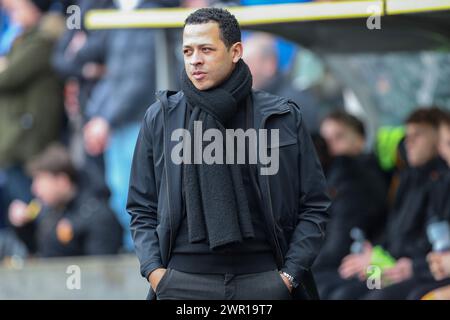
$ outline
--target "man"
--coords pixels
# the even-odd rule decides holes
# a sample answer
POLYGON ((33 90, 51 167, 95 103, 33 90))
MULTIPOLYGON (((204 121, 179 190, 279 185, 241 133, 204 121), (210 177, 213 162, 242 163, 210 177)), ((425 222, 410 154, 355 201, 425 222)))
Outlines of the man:
POLYGON ((396 194, 394 205, 389 215, 383 232, 384 236, 377 247, 367 242, 363 253, 357 254, 351 254, 344 258, 339 270, 341 277, 345 279, 359 278, 364 281, 349 280, 347 284, 342 285, 331 294, 331 298, 338 299, 351 299, 363 297, 367 299, 405 299, 415 285, 413 276, 420 272, 418 264, 429 250, 429 245, 425 233, 427 198, 432 181, 446 168, 439 156, 437 151, 438 137, 438 128, 442 112, 436 108, 424 108, 417 110, 410 115, 406 121, 406 151, 409 168, 403 170, 400 174, 400 182, 396 194), (367 268, 371 265, 377 266, 381 269, 383 282, 388 285, 381 290, 368 290, 365 280, 367 275, 367 268))
POLYGON ((183 35, 183 48, 185 71, 182 75, 182 92, 159 92, 158 102, 152 105, 147 112, 137 141, 133 160, 127 208, 131 216, 131 228, 137 253, 141 264, 141 273, 151 284, 150 296, 159 299, 284 299, 317 297, 310 269, 323 241, 330 202, 325 192, 325 179, 297 105, 286 99, 251 90, 252 83, 250 71, 241 58, 243 50, 238 22, 228 11, 216 8, 195 10, 186 20, 183 35), (260 133, 260 142, 237 147, 237 157, 257 146, 262 155, 269 148, 279 165, 275 173, 270 171, 266 163, 255 163, 246 159, 242 165, 236 165, 234 148, 228 149, 226 165, 220 158, 210 164, 205 154, 212 145, 207 145, 200 162, 194 150, 195 164, 191 164, 190 137, 195 136, 194 149, 198 149, 198 136, 210 135, 220 146, 215 149, 215 155, 223 154, 223 133, 237 129, 260 133), (178 161, 180 136, 183 140, 183 162, 178 161), (268 144, 264 144, 264 132, 272 138, 268 144), (209 129, 199 133, 199 125, 209 129))
POLYGON ((95 195, 84 192, 78 188, 78 174, 73 165, 69 154, 65 148, 58 144, 52 144, 28 163, 27 168, 33 179, 32 190, 36 198, 28 205, 18 200, 12 203, 9 213, 11 224, 18 229, 30 226, 34 229, 35 238, 37 246, 37 254, 43 257, 114 254, 118 252, 122 236, 122 230, 117 220, 105 201, 96 199, 95 195))
MULTIPOLYGON (((429 219, 434 218, 437 220, 447 220, 450 224, 450 199, 448 195, 450 188, 450 115, 447 111, 441 121, 439 129, 439 141, 438 148, 440 156, 444 159, 447 165, 447 169, 443 175, 433 184, 430 195, 430 202, 428 210, 429 219)), ((446 278, 450 278, 450 252, 441 253, 435 252, 428 255, 429 266, 434 278, 437 280, 441 280, 446 278)))
POLYGON ((6 55, 10 50, 17 36, 19 36, 22 31, 20 26, 10 21, 10 16, 8 12, 13 5, 13 0, 2 0, 0 3, 0 56, 6 55))
MULTIPOLYGON (((97 156, 104 153, 106 183, 111 192, 110 204, 125 230, 123 244, 127 251, 133 251, 132 239, 128 227, 130 218, 125 209, 127 198, 127 187, 131 165, 134 145, 139 131, 139 123, 149 105, 154 102, 154 95, 156 83, 155 38, 155 31, 150 29, 118 29, 107 31, 105 43, 105 61, 106 73, 96 86, 86 105, 86 114, 90 119, 83 128, 85 150, 92 156, 97 156)), ((131 1, 119 0, 113 2, 120 11, 150 8, 161 5, 166 6, 173 5, 173 1, 161 1, 139 0, 131 1)))
POLYGON ((334 157, 347 156, 354 157, 363 154, 366 142, 364 124, 359 119, 352 115, 343 111, 334 111, 326 116, 322 121, 320 128, 320 134, 325 140, 329 149, 330 155, 334 157))
MULTIPOLYGON (((450 199, 449 197, 450 187, 450 115, 447 111, 441 118, 439 129, 439 137, 438 150, 440 155, 447 164, 447 168, 432 185, 430 189, 428 209, 427 208, 428 222, 444 221, 450 224, 450 199)), ((427 256, 428 263, 423 262, 424 267, 420 275, 417 280, 417 284, 415 288, 408 296, 409 299, 420 299, 429 291, 442 287, 450 285, 450 253, 448 250, 443 252, 435 251, 430 252, 427 256)), ((448 289, 442 290, 448 299, 448 289)))
POLYGON ((292 84, 292 80, 279 69, 279 54, 277 48, 276 38, 268 34, 260 32, 256 32, 251 34, 245 39, 244 44, 246 49, 244 53, 244 60, 248 65, 251 71, 253 78, 253 88, 256 90, 263 90, 273 94, 285 97, 291 99, 296 103, 301 106, 303 117, 308 124, 308 129, 312 132, 317 132, 319 123, 318 118, 318 104, 314 96, 307 90, 301 91, 295 88, 292 84))
POLYGON ((341 261, 347 254, 352 244, 351 231, 355 227, 363 231, 367 239, 373 240, 381 228, 385 218, 383 214, 385 210, 384 206, 387 188, 375 158, 372 154, 365 153, 365 129, 363 123, 356 117, 343 111, 334 111, 325 117, 321 124, 320 131, 328 146, 329 151, 333 159, 327 170, 327 180, 332 198, 332 205, 330 211, 331 220, 327 228, 327 234, 325 243, 313 267, 320 295, 324 299, 328 297, 329 292, 338 286, 342 282, 337 271, 341 261))
MULTIPOLYGON (((64 30, 64 20, 56 18, 58 22, 54 23, 54 15, 44 15, 53 1, 46 0, 16 0, 8 3, 8 12, 13 22, 21 28, 22 32, 7 55, 0 60, 0 171, 4 171, 7 180, 0 183, 4 185, 3 203, 6 208, 13 199, 19 198, 25 201, 29 201, 31 197, 29 190, 30 182, 23 169, 23 165, 28 159, 41 151, 51 142, 59 138, 62 121, 62 92, 60 84, 50 65, 50 56, 59 32, 64 30)), ((0 210, 6 212, 5 207, 0 210)))
MULTIPOLYGON (((110 193, 105 181, 105 172, 103 155, 93 156, 87 153, 83 143, 83 127, 90 120, 86 113, 86 105, 95 87, 104 75, 106 69, 103 64, 105 53, 105 44, 109 30, 103 30, 87 31, 82 23, 81 29, 67 29, 56 45, 52 58, 52 67, 64 81, 64 104, 68 120, 68 125, 70 129, 69 145, 74 163, 82 173, 79 183, 85 188, 89 188, 100 197, 109 197, 110 193)), ((113 3, 109 0, 94 1, 86 0, 76 0, 73 4, 79 6, 82 22, 88 10, 110 8, 113 3)))

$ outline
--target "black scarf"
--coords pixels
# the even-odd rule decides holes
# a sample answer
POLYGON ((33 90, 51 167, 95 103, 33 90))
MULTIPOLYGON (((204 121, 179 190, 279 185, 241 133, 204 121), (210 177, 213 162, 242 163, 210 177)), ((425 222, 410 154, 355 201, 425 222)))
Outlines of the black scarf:
MULTIPOLYGON (((183 185, 185 192, 185 196, 189 241, 193 243, 208 240, 211 250, 221 250, 232 244, 239 243, 245 238, 254 238, 254 232, 250 212, 240 169, 237 164, 205 164, 195 164, 191 158, 191 164, 183 164, 183 185)), ((225 139, 225 127, 227 123, 236 113, 237 109, 251 93, 252 77, 249 68, 241 58, 229 78, 219 86, 209 90, 201 91, 196 88, 187 76, 186 72, 182 72, 182 88, 188 102, 193 108, 189 121, 188 129, 191 135, 191 139, 194 139, 194 121, 201 121, 203 131, 213 128, 220 130, 225 139)), ((194 152, 192 147, 192 158, 194 152)))

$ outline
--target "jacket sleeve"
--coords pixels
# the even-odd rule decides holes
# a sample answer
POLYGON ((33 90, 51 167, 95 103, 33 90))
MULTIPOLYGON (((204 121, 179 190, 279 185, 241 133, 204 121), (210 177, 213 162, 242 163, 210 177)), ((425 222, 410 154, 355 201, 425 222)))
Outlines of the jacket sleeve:
POLYGON ((100 103, 100 107, 96 108, 97 111, 95 115, 106 119, 112 127, 117 127, 127 119, 132 115, 138 113, 150 103, 154 93, 155 83, 154 73, 155 67, 155 62, 154 51, 155 51, 153 31, 146 30, 135 34, 131 33, 128 35, 138 37, 146 45, 138 50, 136 48, 129 56, 121 74, 110 78, 106 77, 107 86, 105 87, 108 100, 104 103, 100 103), (120 94, 111 94, 111 92, 120 92, 120 94))
POLYGON ((71 77, 75 77, 79 79, 83 76, 82 75, 81 66, 75 64, 72 57, 72 59, 66 57, 66 50, 72 39, 75 33, 74 30, 68 30, 57 43, 53 52, 51 59, 51 63, 53 68, 58 74, 61 78, 66 79, 71 77))
POLYGON ((50 62, 52 51, 52 46, 46 39, 38 39, 36 38, 24 47, 18 49, 19 51, 8 58, 8 63, 7 68, 0 72, 0 92, 15 90, 24 86, 31 82, 42 72, 50 68, 50 62))
POLYGON ((329 215, 330 199, 326 192, 326 181, 311 138, 303 122, 299 113, 298 107, 294 105, 293 108, 298 117, 297 120, 299 153, 298 157, 300 190, 297 225, 293 233, 290 241, 289 248, 285 256, 285 262, 282 270, 294 277, 297 282, 301 283, 306 272, 309 272, 312 265, 321 248, 325 238, 325 230, 329 215))
POLYGON ((146 113, 137 141, 134 152, 129 185, 129 190, 127 204, 127 210, 131 216, 130 227, 135 246, 135 249, 140 262, 140 266, 142 276, 148 279, 149 274, 154 270, 163 266, 161 260, 158 237, 156 232, 157 222, 157 210, 158 206, 157 193, 157 188, 155 180, 152 139, 151 129, 152 121, 150 118, 151 109, 157 105, 155 103, 146 113))

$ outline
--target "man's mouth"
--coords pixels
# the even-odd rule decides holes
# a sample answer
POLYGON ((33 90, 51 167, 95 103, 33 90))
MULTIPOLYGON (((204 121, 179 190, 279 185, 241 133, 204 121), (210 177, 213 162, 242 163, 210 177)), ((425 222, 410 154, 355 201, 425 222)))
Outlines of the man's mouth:
POLYGON ((194 78, 194 79, 198 81, 201 80, 206 77, 206 73, 201 71, 196 71, 192 73, 192 75, 194 78))

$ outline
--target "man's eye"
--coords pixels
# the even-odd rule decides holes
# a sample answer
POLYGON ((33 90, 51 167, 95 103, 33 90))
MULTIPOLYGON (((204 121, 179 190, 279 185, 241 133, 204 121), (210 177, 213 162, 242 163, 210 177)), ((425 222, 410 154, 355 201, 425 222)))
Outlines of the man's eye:
POLYGON ((185 49, 187 50, 183 50, 183 54, 186 55, 187 55, 191 53, 191 50, 185 49))
POLYGON ((202 51, 205 52, 210 52, 211 50, 211 48, 202 48, 202 51))

